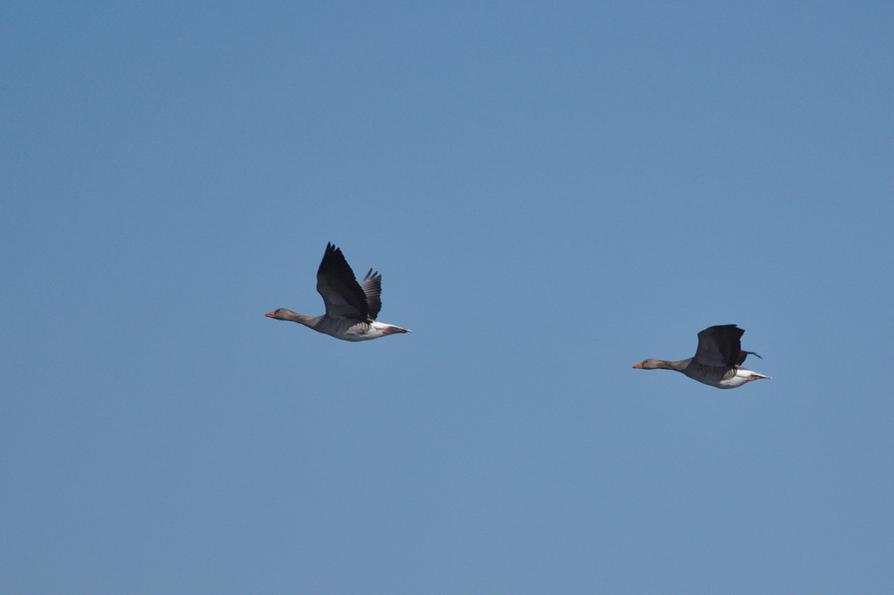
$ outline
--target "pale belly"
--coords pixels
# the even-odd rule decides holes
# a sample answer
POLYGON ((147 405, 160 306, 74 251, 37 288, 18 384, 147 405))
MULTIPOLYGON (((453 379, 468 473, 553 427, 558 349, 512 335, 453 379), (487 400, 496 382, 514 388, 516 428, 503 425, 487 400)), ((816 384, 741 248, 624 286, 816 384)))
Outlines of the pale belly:
POLYGON ((733 376, 727 379, 724 379, 714 385, 720 388, 736 388, 750 381, 762 378, 766 378, 764 375, 756 373, 750 370, 739 368, 733 376))
POLYGON ((734 373, 730 374, 728 370, 725 374, 721 369, 716 368, 700 367, 702 368, 688 369, 683 372, 691 378, 707 385, 723 389, 730 389, 738 387, 750 381, 755 379, 755 376, 763 377, 749 370, 739 368, 734 370, 734 373))
POLYGON ((342 340, 357 342, 379 338, 394 333, 395 326, 377 321, 373 321, 369 323, 351 323, 347 321, 325 321, 325 323, 318 325, 315 330, 342 340))
POLYGON ((714 386, 721 388, 735 388, 744 384, 750 380, 746 377, 740 376, 737 369, 737 374, 729 379, 722 380, 714 386))

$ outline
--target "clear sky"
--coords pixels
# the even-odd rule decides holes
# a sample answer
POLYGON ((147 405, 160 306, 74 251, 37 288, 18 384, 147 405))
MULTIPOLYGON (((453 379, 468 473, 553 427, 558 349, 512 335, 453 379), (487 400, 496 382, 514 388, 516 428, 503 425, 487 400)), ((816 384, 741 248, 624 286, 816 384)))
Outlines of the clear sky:
POLYGON ((45 3, 12 1, 0 7, 0 253, 3 287, 0 297, 0 592, 49 594, 894 593, 894 404, 891 387, 894 239, 894 9, 890 2, 494 3, 45 3), (327 241, 337 242, 360 275, 371 265, 383 272, 383 319, 415 332, 354 345, 262 316, 274 307, 321 313, 314 275, 327 241), (765 356, 752 365, 773 379, 722 392, 669 372, 631 370, 643 357, 682 358, 693 354, 699 329, 726 322, 747 329, 742 345, 765 356))

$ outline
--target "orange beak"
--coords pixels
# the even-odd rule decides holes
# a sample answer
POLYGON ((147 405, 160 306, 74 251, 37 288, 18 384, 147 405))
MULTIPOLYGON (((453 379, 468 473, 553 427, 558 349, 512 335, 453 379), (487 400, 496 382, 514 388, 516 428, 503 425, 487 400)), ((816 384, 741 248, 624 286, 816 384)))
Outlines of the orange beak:
POLYGON ((642 369, 643 367, 641 362, 638 362, 632 366, 632 368, 637 369, 642 369))
POLYGON ((265 313, 265 316, 271 318, 275 318, 275 311, 270 311, 272 312, 265 313))

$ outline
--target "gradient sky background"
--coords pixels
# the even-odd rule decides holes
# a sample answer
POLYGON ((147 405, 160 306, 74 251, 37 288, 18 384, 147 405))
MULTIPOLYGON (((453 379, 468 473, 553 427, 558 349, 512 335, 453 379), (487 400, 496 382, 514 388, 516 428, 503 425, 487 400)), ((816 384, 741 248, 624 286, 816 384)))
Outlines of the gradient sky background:
POLYGON ((0 592, 54 594, 271 593, 894 593, 894 402, 891 385, 894 284, 894 9, 889 2, 612 3, 41 3, 12 1, 0 7, 2 142, 0 409, 0 592), (373 265, 384 273, 382 320, 411 328, 414 333, 353 345, 262 316, 277 306, 319 314, 315 273, 327 240, 339 244, 358 273, 373 265), (724 322, 745 327, 744 346, 765 356, 752 365, 773 379, 722 392, 671 373, 631 370, 644 357, 682 358, 693 354, 699 329, 724 322))

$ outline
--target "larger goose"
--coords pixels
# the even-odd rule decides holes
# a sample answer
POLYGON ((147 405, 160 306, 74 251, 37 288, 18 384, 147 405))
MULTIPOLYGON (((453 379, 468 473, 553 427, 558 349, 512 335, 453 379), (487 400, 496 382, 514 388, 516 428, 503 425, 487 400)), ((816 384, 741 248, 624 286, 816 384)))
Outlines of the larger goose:
POLYGON ((739 367, 749 354, 761 358, 757 353, 741 350, 741 338, 745 331, 732 324, 712 326, 698 333, 698 347, 695 355, 688 359, 673 361, 647 359, 632 366, 638 369, 667 369, 681 372, 690 378, 718 388, 736 388, 750 381, 768 378, 765 375, 739 367))
POLYGON ((373 339, 396 333, 408 333, 407 329, 377 321, 376 318, 381 307, 381 275, 371 269, 359 283, 340 249, 329 242, 317 273, 317 290, 321 295, 325 304, 326 314, 319 316, 309 316, 297 313, 285 308, 280 308, 264 315, 270 318, 295 322, 336 338, 349 341, 361 341, 373 339))

